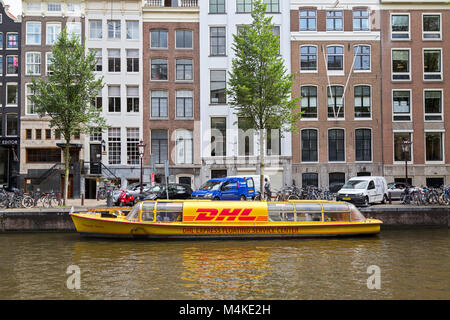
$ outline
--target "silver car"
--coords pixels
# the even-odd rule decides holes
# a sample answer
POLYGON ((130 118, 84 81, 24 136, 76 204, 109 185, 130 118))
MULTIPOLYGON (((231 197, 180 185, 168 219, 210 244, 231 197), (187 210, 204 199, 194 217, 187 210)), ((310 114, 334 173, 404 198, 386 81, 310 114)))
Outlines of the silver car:
MULTIPOLYGON (((401 200, 404 194, 405 188, 406 188, 406 184, 401 182, 397 183, 389 183, 388 186, 388 194, 392 200, 401 200)), ((410 188, 413 188, 411 185, 410 188)))

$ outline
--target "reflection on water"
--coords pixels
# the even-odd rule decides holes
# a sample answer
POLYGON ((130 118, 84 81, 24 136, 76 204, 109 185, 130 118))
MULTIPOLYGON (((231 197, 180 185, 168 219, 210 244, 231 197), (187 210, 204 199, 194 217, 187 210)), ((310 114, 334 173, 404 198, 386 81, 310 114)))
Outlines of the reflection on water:
POLYGON ((83 239, 76 234, 0 234, 0 299, 446 299, 450 299, 449 240, 449 229, 422 228, 410 229, 385 230, 379 236, 363 238, 236 241, 127 241, 83 239), (77 265, 81 271, 81 290, 70 290, 66 288, 67 268, 71 265, 77 265), (372 264, 381 268, 381 290, 371 290, 367 289, 368 268, 372 264))

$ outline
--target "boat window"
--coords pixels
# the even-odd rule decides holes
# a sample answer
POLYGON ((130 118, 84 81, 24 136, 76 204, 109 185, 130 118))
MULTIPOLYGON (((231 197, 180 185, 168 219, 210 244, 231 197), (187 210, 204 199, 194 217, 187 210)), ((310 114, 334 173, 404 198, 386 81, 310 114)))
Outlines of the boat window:
POLYGON ((350 222, 350 212, 324 212, 324 221, 327 222, 350 222))
POLYGON ((139 219, 139 215, 141 204, 139 203, 133 207, 127 216, 127 220, 132 221, 138 221, 139 219))
POLYGON ((317 203, 297 203, 295 204, 296 208, 296 221, 299 222, 303 222, 314 221, 318 222, 322 221, 322 208, 321 204, 317 203))
POLYGON ((348 204, 349 206, 350 211, 350 215, 351 221, 365 221, 366 219, 362 213, 352 204, 348 204))
POLYGON ((157 203, 157 207, 156 214, 157 214, 156 219, 157 222, 182 222, 183 203, 160 202, 157 203))
POLYGON ((328 212, 329 211, 346 211, 346 212, 350 210, 349 208, 349 204, 345 203, 324 203, 323 205, 324 211, 328 212))
POLYGON ((294 221, 294 209, 293 204, 289 203, 269 203, 268 205, 268 209, 269 221, 294 221))
POLYGON ((143 202, 142 209, 142 221, 154 221, 154 214, 155 202, 143 202))

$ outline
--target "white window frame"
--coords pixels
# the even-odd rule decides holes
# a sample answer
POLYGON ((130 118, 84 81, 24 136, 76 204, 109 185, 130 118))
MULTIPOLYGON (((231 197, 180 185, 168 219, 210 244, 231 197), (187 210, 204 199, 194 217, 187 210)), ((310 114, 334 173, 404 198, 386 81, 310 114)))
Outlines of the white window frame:
POLYGON ((330 163, 336 164, 337 163, 347 163, 347 148, 346 144, 347 140, 346 135, 346 128, 338 127, 331 127, 327 129, 327 134, 326 138, 327 144, 327 162, 330 163), (343 130, 344 132, 344 161, 330 161, 329 146, 329 134, 330 130, 334 130, 336 129, 343 130))
MULTIPOLYGON (((32 113, 33 112, 28 112, 28 107, 29 105, 28 96, 31 95, 35 94, 32 91, 29 95, 27 91, 29 87, 31 87, 32 84, 30 83, 26 83, 25 86, 25 115, 37 115, 37 113, 36 112, 32 113)), ((30 89, 31 91, 31 88, 30 89)), ((34 110, 34 107, 33 108, 34 110)))
MULTIPOLYGON (((20 128, 18 123, 16 123, 17 130, 17 134, 15 135, 8 135, 8 115, 12 115, 16 116, 16 121, 20 121, 20 115, 16 113, 12 112, 7 112, 9 113, 5 113, 5 123, 4 121, 5 127, 4 132, 5 136, 10 137, 18 137, 20 134, 20 128)), ((1 135, 1 131, 0 133, 1 135)))
POLYGON ((422 67, 423 73, 422 71, 423 77, 423 81, 429 82, 438 81, 443 81, 443 48, 422 48, 422 67), (440 51, 440 72, 425 72, 424 68, 425 60, 425 51, 433 51, 431 50, 440 51), (438 78, 434 79, 425 79, 425 75, 434 75, 439 76, 439 80, 438 78))
POLYGON ((170 114, 170 102, 169 91, 166 89, 158 89, 154 88, 156 89, 150 91, 150 119, 168 119, 170 114), (152 113, 153 107, 152 103, 153 97, 153 93, 160 93, 163 92, 166 94, 163 96, 156 96, 154 97, 159 99, 158 110, 160 115, 158 116, 153 116, 152 113), (161 117, 161 110, 160 99, 162 98, 166 98, 167 100, 167 115, 162 115, 161 117))
POLYGON ((319 54, 318 45, 310 44, 303 44, 299 46, 299 67, 300 73, 318 73, 318 59, 319 61, 318 54, 319 54), (302 70, 301 63, 301 59, 302 55, 301 51, 302 47, 315 47, 316 49, 316 69, 314 70, 302 70))
MULTIPOLYGON (((182 119, 184 120, 189 119, 193 119, 194 117, 194 92, 193 90, 183 89, 179 89, 181 90, 176 90, 175 97, 175 119, 182 119), (183 116, 185 117, 178 116, 178 98, 188 99, 190 98, 192 102, 192 115, 190 116, 183 116)), ((184 111, 186 110, 186 105, 183 105, 184 111)))
POLYGON ((46 68, 45 73, 47 76, 51 74, 49 71, 49 70, 48 66, 51 65, 49 61, 49 58, 51 54, 52 56, 52 52, 46 52, 45 55, 45 62, 46 68))
POLYGON ((120 84, 119 85, 115 85, 111 84, 112 85, 108 85, 108 103, 106 107, 107 107, 107 113, 113 115, 119 115, 121 114, 123 110, 122 95, 122 88, 120 84), (120 110, 118 111, 110 111, 109 104, 109 98, 114 98, 114 109, 118 108, 117 107, 116 102, 115 104, 116 98, 119 98, 120 104, 120 110), (113 87, 115 88, 119 88, 119 95, 110 95, 110 91, 109 89, 113 87))
POLYGON ((434 13, 429 12, 425 13, 422 13, 422 40, 425 41, 438 41, 442 40, 442 13, 434 13), (424 17, 427 16, 439 16, 439 21, 440 25, 439 36, 438 38, 426 38, 425 35, 430 34, 430 35, 435 34, 437 34, 437 32, 433 31, 425 31, 424 28, 424 17))
POLYGON ((119 19, 111 19, 107 20, 107 39, 112 40, 120 40, 122 37, 122 21, 119 19), (114 36, 110 37, 109 30, 109 25, 110 21, 112 23, 113 29, 112 31, 113 35, 114 36), (119 27, 117 28, 115 27, 117 22, 119 23, 119 27))
POLYGON ((427 88, 423 90, 423 97, 424 117, 424 122, 444 122, 444 92, 442 88, 437 88, 435 89, 431 88, 427 88), (425 93, 429 91, 439 91, 441 95, 441 110, 440 114, 434 113, 426 113, 425 110, 425 100, 426 98, 425 93), (430 115, 437 116, 439 115, 442 118, 439 120, 427 120, 426 117, 430 115))
POLYGON ((328 75, 333 76, 341 76, 345 75, 345 50, 344 45, 340 44, 329 44, 323 49, 327 50, 325 51, 326 61, 326 68, 328 75), (343 53, 341 54, 330 54, 333 56, 341 56, 342 54, 342 70, 329 70, 328 67, 328 56, 329 58, 328 49, 330 47, 341 47, 343 51, 343 53))
MULTIPOLYGON (((17 32, 7 32, 6 34, 6 38, 4 38, 5 44, 6 51, 7 50, 16 50, 21 47, 19 33, 17 32), (10 34, 16 34, 17 36, 17 47, 15 48, 9 48, 8 45, 8 35, 10 34)), ((3 49, 3 40, 2 43, 0 45, 3 49)))
POLYGON ((425 129, 424 132, 424 163, 427 164, 444 164, 445 162, 445 129, 425 129), (442 138, 441 139, 442 160, 438 161, 427 160, 426 157, 427 147, 426 143, 426 139, 427 133, 440 133, 442 138))
POLYGON ((413 111, 412 113, 413 108, 412 101, 412 89, 392 89, 391 97, 392 107, 392 122, 412 122, 412 117, 413 111), (393 101, 395 91, 398 91, 409 92, 409 114, 403 113, 405 114, 400 114, 405 116, 408 115, 410 119, 408 120, 395 120, 394 118, 396 114, 394 112, 394 99, 393 101))
POLYGON ((47 3, 47 12, 53 12, 58 13, 62 11, 62 4, 58 2, 51 2, 47 3))
POLYGON ((396 82, 409 82, 412 80, 411 73, 412 65, 412 61, 411 48, 391 48, 391 61, 390 59, 391 65, 391 81, 396 82), (394 73, 393 68, 393 51, 408 51, 409 70, 410 71, 401 73, 397 72, 394 73), (394 75, 400 75, 398 76, 407 75, 409 79, 394 79, 394 75))
POLYGON ((18 69, 18 73, 12 73, 14 74, 8 73, 8 57, 17 57, 18 64, 20 64, 20 59, 19 55, 5 55, 5 65, 6 69, 5 72, 6 76, 14 76, 12 77, 20 76, 20 73, 18 69))
MULTIPOLYGON (((55 44, 60 33, 62 29, 61 23, 55 22, 49 22, 47 23, 46 24, 46 45, 51 45, 55 44), (59 32, 54 32, 53 37, 54 35, 54 40, 53 42, 49 42, 49 27, 57 27, 55 26, 59 26, 59 32)), ((53 31, 55 30, 54 28, 53 31)))
MULTIPOLYGON (((345 99, 345 94, 346 94, 345 90, 345 86, 342 84, 331 84, 326 86, 326 108, 327 120, 330 121, 345 121, 346 112, 345 99), (328 95, 330 92, 330 88, 333 87, 342 87, 344 91, 343 92, 343 96, 341 97, 343 104, 342 109, 343 107, 343 117, 339 117, 339 113, 338 112, 337 117, 329 117, 328 114, 328 95)), ((331 96, 334 97, 336 96, 331 96)))
POLYGON ((175 132, 175 141, 176 163, 179 164, 193 164, 194 162, 194 134, 193 130, 185 129, 177 129, 175 132), (185 141, 184 138, 187 137, 191 138, 192 143, 191 147, 191 151, 186 149, 186 145, 184 142, 182 147, 181 145, 180 147, 179 141, 179 137, 183 137, 183 142, 185 141), (179 153, 181 147, 184 152, 183 153, 183 159, 182 161, 179 157, 179 153), (190 154, 191 161, 186 161, 187 157, 188 159, 190 154))
POLYGON ((390 14, 390 26, 391 40, 394 41, 407 41, 411 40, 411 20, 410 13, 404 12, 396 12, 390 14), (392 31, 393 23, 392 25, 392 20, 393 16, 408 16, 408 32, 402 31, 392 31), (399 35, 403 34, 407 34, 408 36, 409 37, 401 38, 395 38, 392 36, 396 34, 399 35))
MULTIPOLYGON (((319 115, 319 90, 318 85, 314 84, 301 84, 300 87, 300 95, 301 97, 302 87, 315 87, 317 95, 316 96, 316 107, 317 111, 316 116, 315 118, 307 118, 301 117, 300 120, 303 121, 318 121, 319 115)), ((300 98, 300 110, 302 109, 301 100, 300 98)), ((303 98, 302 96, 301 98, 303 98)))
POLYGON ((362 121, 373 120, 372 118, 373 110, 373 89, 371 84, 362 83, 358 83, 353 85, 353 104, 354 120, 358 121, 362 121), (356 117, 355 110, 355 104, 354 102, 355 98, 354 91, 355 93, 355 88, 360 86, 364 86, 369 87, 370 95, 370 116, 368 117, 356 117))
POLYGON ((373 128, 369 127, 357 127, 355 128, 354 129, 354 147, 355 157, 354 159, 355 163, 373 163, 374 154, 373 151, 373 128), (361 129, 370 130, 371 134, 371 159, 369 160, 361 161, 357 161, 356 158, 356 130, 358 130, 361 129))
POLYGON ((72 35, 77 36, 80 43, 82 42, 83 38, 83 30, 81 22, 76 21, 74 22, 67 22, 66 24, 66 28, 68 36, 71 37, 72 35), (78 29, 79 27, 79 34, 74 32, 74 31, 78 29), (68 30, 71 29, 73 30, 68 30))
POLYGON ((194 47, 194 31, 190 29, 186 29, 180 28, 182 29, 176 29, 174 34, 175 40, 175 49, 180 50, 192 50, 194 47), (190 32, 191 34, 191 46, 189 47, 178 47, 177 44, 177 32, 181 32, 179 31, 184 32, 190 32))
POLYGON ((99 19, 90 19, 88 25, 89 30, 88 33, 89 40, 99 40, 103 39, 103 20, 99 19), (93 29, 92 26, 92 22, 98 23, 99 21, 100 23, 100 37, 96 38, 97 37, 92 37, 92 30, 98 31, 97 29, 93 29))
POLYGON ((359 47, 364 46, 369 47, 370 52, 369 56, 370 62, 369 60, 370 68, 367 70, 361 70, 353 68, 353 72, 356 73, 368 73, 372 72, 371 67, 372 69, 372 47, 370 44, 366 44, 362 43, 363 44, 355 44, 353 47, 353 59, 355 59, 355 52, 354 54, 355 47, 359 47))
MULTIPOLYGON (((302 128, 300 131, 300 159, 299 159, 301 163, 305 163, 309 164, 316 163, 320 163, 320 141, 319 128, 311 127, 312 128, 308 127, 306 128, 302 128), (315 130, 317 133, 317 161, 303 161, 302 158, 302 131, 304 131, 305 130, 315 130)), ((327 137, 327 146, 328 144, 328 135, 327 137)))
POLYGON ((19 90, 18 83, 16 82, 7 82, 6 85, 6 95, 5 97, 6 107, 15 107, 19 105, 19 100, 18 102, 19 96, 19 90), (8 87, 10 87, 11 86, 15 86, 16 88, 16 103, 14 104, 8 104, 8 87))
POLYGON ((409 130, 393 130, 392 135, 392 158, 393 164, 403 164, 403 166, 405 162, 404 160, 400 161, 396 161, 395 158, 395 133, 407 133, 411 136, 409 141, 411 142, 409 155, 410 153, 410 160, 408 160, 408 164, 414 164, 414 137, 414 132, 415 131, 407 129, 409 130))
MULTIPOLYGON (((352 12, 352 31, 355 32, 359 32, 357 33, 364 32, 370 32, 371 30, 371 22, 370 24, 371 13, 369 9, 370 8, 360 8, 358 9, 353 9, 352 12), (367 30, 361 29, 363 30, 355 30, 354 27, 354 21, 355 17, 354 15, 355 11, 366 11, 368 14, 367 18, 368 22, 368 28, 367 30)), ((360 18, 361 20, 364 18, 360 18)))
MULTIPOLYGON (((29 21, 27 22, 26 23, 26 31, 25 35, 26 45, 41 45, 42 41, 42 23, 39 21, 29 21), (39 33, 39 42, 35 43, 30 43, 29 41, 28 34, 29 36, 28 28, 29 30, 29 25, 33 25, 31 24, 38 25, 39 25, 40 28, 39 33)), ((37 35, 37 33, 33 33, 32 36, 37 35)))
POLYGON ((42 74, 42 56, 40 52, 34 52, 30 51, 25 53, 25 75, 29 76, 40 75, 42 74), (28 62, 28 57, 29 55, 33 56, 33 63, 30 64, 35 67, 35 66, 39 65, 39 71, 40 72, 36 73, 34 71, 30 73, 30 68, 28 68, 29 63, 28 62), (38 56, 39 56, 39 63, 36 63, 35 61, 35 57, 38 56))
MULTIPOLYGON (((140 37, 140 25, 138 20, 126 20, 125 24, 126 28, 126 37, 125 35, 126 40, 133 41, 139 41, 140 37), (137 38, 128 38, 129 23, 136 23, 137 25, 137 38)), ((134 36, 134 33, 133 34, 134 36)))

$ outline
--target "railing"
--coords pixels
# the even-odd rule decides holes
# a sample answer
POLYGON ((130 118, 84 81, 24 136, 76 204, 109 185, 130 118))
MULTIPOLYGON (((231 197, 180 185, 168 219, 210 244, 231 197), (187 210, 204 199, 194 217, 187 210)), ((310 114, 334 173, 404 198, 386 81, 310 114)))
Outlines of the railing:
POLYGON ((145 2, 145 6, 150 7, 198 7, 198 0, 181 0, 175 1, 177 0, 172 0, 172 1, 171 5, 165 5, 165 0, 146 0, 145 2))

